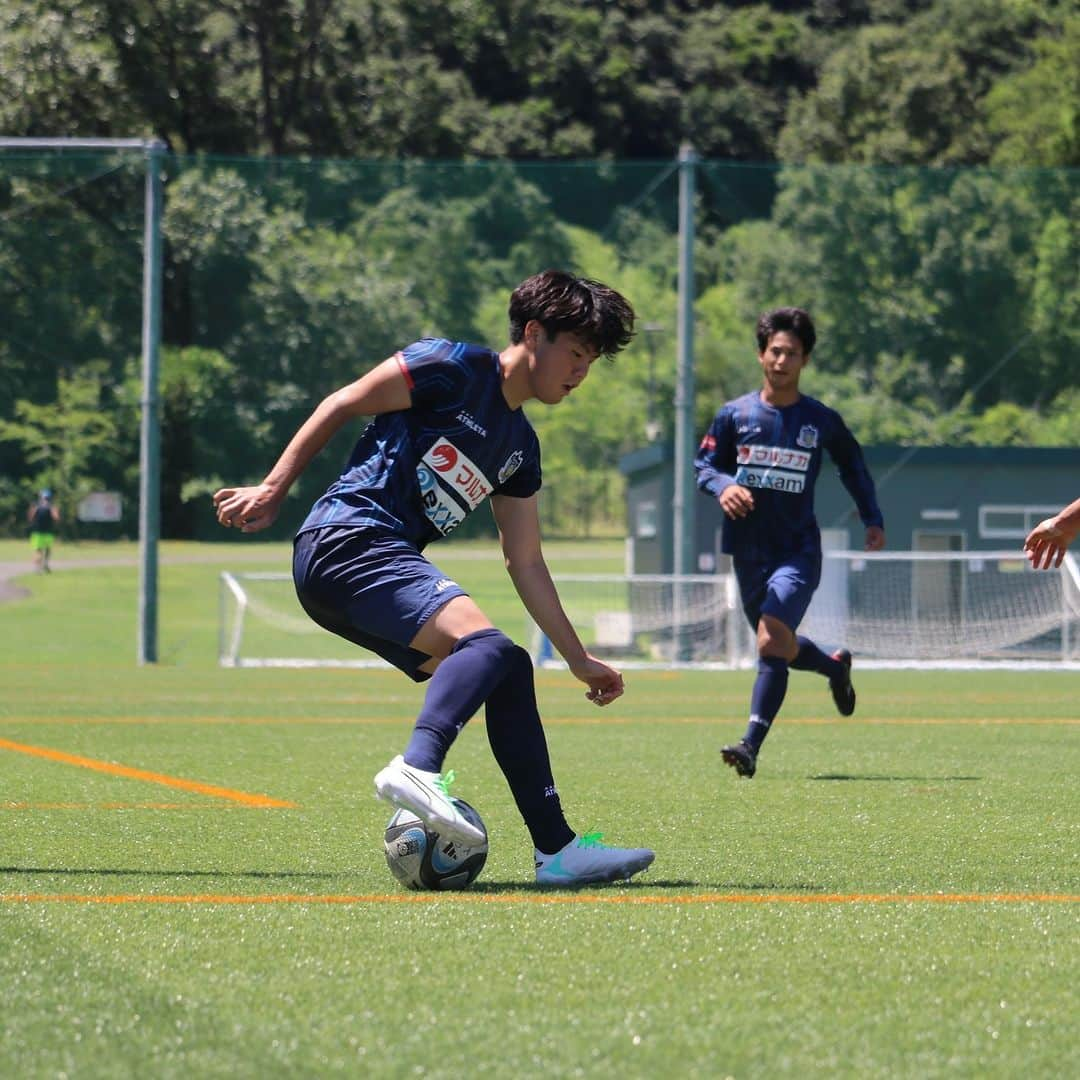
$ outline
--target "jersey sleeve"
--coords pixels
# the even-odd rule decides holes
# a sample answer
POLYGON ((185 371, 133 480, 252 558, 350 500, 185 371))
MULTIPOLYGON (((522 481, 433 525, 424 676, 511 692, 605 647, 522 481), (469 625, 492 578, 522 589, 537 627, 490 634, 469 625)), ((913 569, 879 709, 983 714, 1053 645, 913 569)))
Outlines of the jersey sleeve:
POLYGON ((824 446, 837 467, 842 482, 855 502, 861 520, 864 526, 884 527, 883 516, 877 500, 875 485, 865 462, 861 447, 840 416, 832 411, 832 422, 829 440, 824 446))
POLYGON ((697 486, 699 490, 717 498, 729 486, 735 482, 734 475, 729 471, 734 465, 733 444, 734 421, 730 407, 725 405, 716 414, 700 444, 694 462, 697 486))
POLYGON ((412 343, 401 350, 397 355, 398 364, 409 387, 413 405, 423 407, 455 399, 461 395, 469 373, 461 355, 461 349, 454 343, 444 339, 429 338, 412 343))

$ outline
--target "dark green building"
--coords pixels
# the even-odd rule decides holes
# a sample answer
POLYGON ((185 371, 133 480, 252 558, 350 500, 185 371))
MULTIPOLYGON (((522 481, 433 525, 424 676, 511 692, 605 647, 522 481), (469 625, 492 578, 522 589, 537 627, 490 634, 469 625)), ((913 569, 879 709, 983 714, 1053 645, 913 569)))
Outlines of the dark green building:
MULTIPOLYGON (((1031 526, 1080 495, 1080 448, 910 447, 881 445, 864 447, 865 458, 876 483, 890 550, 936 551, 1019 550, 1031 526)), ((655 443, 624 456, 619 466, 626 479, 630 571, 636 574, 673 572, 673 451, 668 444, 655 443)), ((817 485, 815 508, 826 548, 861 549, 863 532, 851 499, 826 456, 817 485)), ((719 549, 723 514, 716 500, 699 493, 695 502, 695 571, 709 573, 725 568, 719 549)))

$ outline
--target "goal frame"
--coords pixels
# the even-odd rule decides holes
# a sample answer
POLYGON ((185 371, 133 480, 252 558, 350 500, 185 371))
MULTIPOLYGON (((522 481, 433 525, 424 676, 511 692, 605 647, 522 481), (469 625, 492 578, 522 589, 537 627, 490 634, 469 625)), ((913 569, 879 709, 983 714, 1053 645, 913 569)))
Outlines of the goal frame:
MULTIPOLYGON (((1074 555, 1067 553, 1060 568, 1034 571, 1018 551, 921 552, 917 551, 872 552, 837 550, 824 552, 824 559, 842 559, 851 563, 897 561, 919 562, 996 561, 1023 564, 1023 574, 1056 575, 1062 583, 1061 658, 1040 657, 1019 659, 963 657, 928 659, 887 658, 859 655, 858 642, 852 643, 860 669, 949 669, 1080 670, 1080 568, 1074 555)), ((751 668, 757 661, 755 636, 742 610, 733 574, 690 575, 557 574, 552 577, 566 605, 590 583, 605 585, 712 585, 717 591, 716 612, 711 618, 724 620, 725 655, 712 660, 680 659, 676 657, 644 658, 611 654, 610 663, 623 670, 735 670, 751 668)), ((244 581, 291 582, 291 575, 283 572, 221 571, 219 595, 219 662, 222 667, 295 667, 390 668, 384 659, 362 654, 348 659, 319 659, 296 656, 245 656, 243 652, 244 631, 251 604, 244 581)), ((535 667, 566 668, 536 624, 527 619, 525 639, 535 667)), ((670 636, 678 642, 682 615, 676 602, 671 610, 670 636)), ((593 612, 594 615, 616 616, 618 612, 593 612)), ((618 619, 611 624, 618 630, 618 619)), ((671 595, 680 596, 675 587, 671 595)))

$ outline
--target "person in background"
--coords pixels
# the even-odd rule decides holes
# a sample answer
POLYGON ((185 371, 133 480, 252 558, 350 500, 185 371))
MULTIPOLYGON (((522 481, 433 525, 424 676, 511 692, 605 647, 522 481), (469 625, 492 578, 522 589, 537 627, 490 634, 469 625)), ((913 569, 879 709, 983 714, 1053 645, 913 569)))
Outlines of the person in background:
POLYGON ((43 489, 36 500, 29 508, 27 518, 30 524, 30 541, 34 554, 36 572, 50 573, 51 569, 49 564, 52 550, 55 540, 56 526, 60 520, 59 512, 53 503, 52 492, 48 489, 43 489))

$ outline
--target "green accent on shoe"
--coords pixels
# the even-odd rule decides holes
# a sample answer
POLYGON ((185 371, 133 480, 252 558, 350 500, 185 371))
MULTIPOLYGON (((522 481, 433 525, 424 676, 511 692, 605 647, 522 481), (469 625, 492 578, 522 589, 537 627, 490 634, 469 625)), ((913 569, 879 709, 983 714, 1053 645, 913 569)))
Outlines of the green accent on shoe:
POLYGON ((582 848, 606 847, 601 843, 603 834, 599 832, 592 833, 587 833, 578 838, 575 845, 582 848))
POLYGON ((455 782, 456 776, 454 770, 451 769, 448 773, 437 775, 433 783, 447 798, 451 798, 449 791, 449 787, 455 782))

